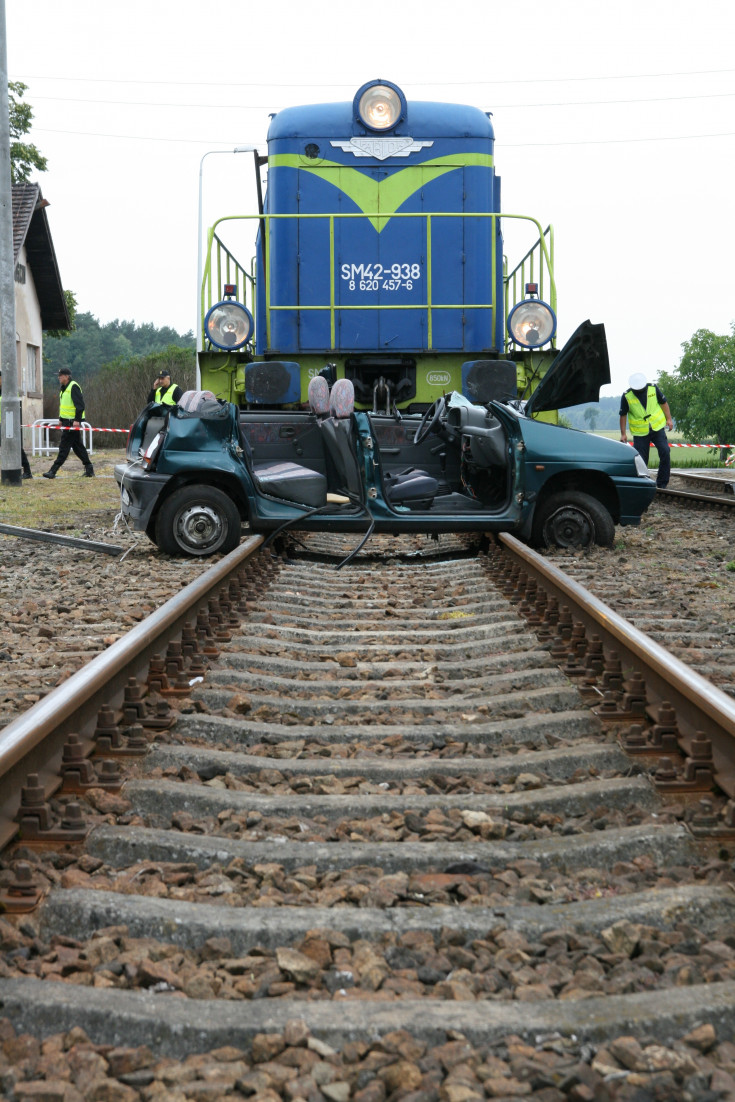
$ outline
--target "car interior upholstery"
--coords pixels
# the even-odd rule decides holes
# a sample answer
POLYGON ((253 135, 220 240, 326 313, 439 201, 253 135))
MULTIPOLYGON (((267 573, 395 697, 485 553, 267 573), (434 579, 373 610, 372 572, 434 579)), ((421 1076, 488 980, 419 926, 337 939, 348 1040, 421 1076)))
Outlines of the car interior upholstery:
POLYGON ((276 461, 260 463, 254 461, 253 452, 247 435, 243 430, 242 422, 240 422, 240 441, 246 461, 252 472, 257 487, 262 493, 315 508, 327 504, 327 480, 325 474, 287 459, 276 461))
MULTIPOLYGON (((433 432, 419 445, 414 444, 417 422, 398 413, 369 413, 368 417, 377 446, 373 456, 380 473, 387 503, 399 510, 425 510, 444 515, 506 507, 510 484, 510 467, 506 433, 502 424, 486 407, 466 404, 447 407, 433 432)), ((240 434, 246 456, 262 492, 309 506, 338 502, 347 510, 360 506, 365 492, 357 449, 357 427, 354 416, 354 387, 349 379, 337 380, 330 391, 326 378, 318 376, 309 381, 309 412, 252 410, 240 415, 240 434)))

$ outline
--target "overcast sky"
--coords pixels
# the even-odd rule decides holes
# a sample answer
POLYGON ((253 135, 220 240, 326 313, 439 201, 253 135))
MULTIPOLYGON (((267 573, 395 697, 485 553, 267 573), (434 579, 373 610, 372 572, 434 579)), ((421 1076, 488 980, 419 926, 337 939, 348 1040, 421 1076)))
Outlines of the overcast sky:
MULTIPOLYGON (((447 6, 423 1, 349 5, 345 0, 271 0, 262 6, 237 0, 219 6, 187 0, 6 0, 9 79, 26 82, 35 120, 30 137, 48 159, 48 171, 40 176, 63 283, 103 324, 116 318, 185 330, 196 329, 197 222, 201 157, 209 151, 256 143, 264 153, 269 114, 291 104, 350 99, 363 82, 378 77, 395 81, 409 97, 468 103, 493 112, 505 212, 532 215, 555 228, 560 341, 586 318, 606 324, 614 384, 602 393, 618 393, 632 371, 671 371, 681 359, 681 346, 699 327, 726 333, 735 317, 732 210, 735 181, 735 6, 731 0, 622 0, 602 6, 587 0, 468 1, 447 6)), ((204 218, 255 211, 252 156, 228 154, 206 158, 201 176, 204 218)))

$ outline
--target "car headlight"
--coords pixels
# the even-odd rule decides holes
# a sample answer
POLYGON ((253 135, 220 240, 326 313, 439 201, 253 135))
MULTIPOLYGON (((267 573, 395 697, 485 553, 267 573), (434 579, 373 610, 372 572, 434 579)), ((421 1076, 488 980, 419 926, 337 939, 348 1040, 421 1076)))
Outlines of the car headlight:
POLYGON ((636 452, 634 460, 637 474, 642 477, 652 477, 645 462, 641 456, 636 452))
POLYGON ((241 347, 251 338, 254 328, 254 322, 252 316, 246 307, 239 302, 228 299, 217 303, 211 307, 205 318, 204 329, 207 340, 218 348, 225 350, 233 350, 241 347))
POLYGON ((396 125, 405 112, 406 102, 403 94, 398 87, 387 82, 374 81, 360 88, 355 98, 356 114, 359 120, 369 129, 377 131, 385 131, 396 125))
POLYGON ((541 300, 535 299, 528 299, 519 303, 511 310, 507 320, 507 328, 514 342, 524 347, 531 348, 539 347, 551 340, 556 330, 556 317, 550 306, 541 300))

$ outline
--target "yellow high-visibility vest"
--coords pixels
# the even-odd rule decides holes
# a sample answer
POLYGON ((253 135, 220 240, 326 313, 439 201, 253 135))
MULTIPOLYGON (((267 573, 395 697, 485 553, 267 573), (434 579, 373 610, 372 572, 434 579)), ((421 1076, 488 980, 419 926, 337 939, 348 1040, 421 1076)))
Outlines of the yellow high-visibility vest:
POLYGON ((647 399, 645 409, 631 388, 625 394, 628 404, 628 418, 630 429, 633 435, 647 436, 650 428, 656 431, 664 427, 666 423, 666 417, 656 397, 656 387, 650 384, 647 388, 647 399))
MULTIPOLYGON (((72 379, 67 386, 60 392, 59 418, 75 420, 77 416, 75 406, 71 398, 72 389, 75 383, 72 379)), ((84 419, 86 411, 82 410, 80 419, 84 419)))
POLYGON ((176 388, 176 384, 171 384, 164 392, 162 387, 157 388, 155 392, 155 402, 159 404, 163 404, 172 406, 177 405, 172 395, 176 388))

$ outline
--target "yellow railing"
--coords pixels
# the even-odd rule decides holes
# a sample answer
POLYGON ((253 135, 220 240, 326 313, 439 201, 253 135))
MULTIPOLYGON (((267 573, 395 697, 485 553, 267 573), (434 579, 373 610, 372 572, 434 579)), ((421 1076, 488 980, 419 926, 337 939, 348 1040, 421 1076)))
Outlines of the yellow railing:
POLYGON ((200 312, 202 324, 202 334, 204 330, 204 317, 212 305, 222 299, 224 284, 235 284, 237 288, 237 297, 251 312, 255 317, 255 279, 253 271, 248 272, 236 259, 212 227, 208 235, 208 249, 206 265, 204 269, 200 291, 200 312))
POLYGON ((541 234, 539 225, 539 238, 512 270, 504 276, 505 302, 506 318, 515 304, 525 298, 525 288, 527 283, 536 283, 538 287, 538 297, 549 304, 556 315, 557 303, 556 287, 553 275, 554 249, 554 236, 553 227, 549 225, 541 234))
POLYGON ((252 263, 250 273, 238 262, 217 233, 217 228, 224 223, 250 220, 259 222, 264 235, 266 348, 271 344, 271 314, 277 311, 330 311, 330 348, 336 347, 336 311, 363 310, 425 310, 427 315, 427 350, 432 350, 432 314, 437 310, 486 309, 494 312, 498 259, 497 238, 494 224, 500 219, 527 221, 536 227, 539 237, 535 244, 509 274, 504 276, 506 313, 524 294, 525 282, 538 282, 541 298, 548 289, 548 302, 556 312, 556 290, 553 272, 553 230, 549 226, 544 232, 539 222, 530 216, 479 212, 433 212, 429 213, 395 213, 390 218, 420 218, 426 223, 426 301, 401 305, 365 304, 346 305, 336 303, 335 219, 375 219, 386 215, 362 213, 239 215, 220 218, 208 232, 207 258, 202 278, 201 297, 202 319, 210 307, 221 298, 223 283, 236 283, 245 293, 239 297, 255 316, 255 281, 252 263), (432 223, 436 218, 459 218, 488 219, 492 220, 489 291, 490 302, 437 303, 433 301, 432 272, 432 223), (327 220, 329 232, 329 301, 322 304, 306 305, 299 303, 273 305, 271 293, 271 221, 283 219, 327 220))

